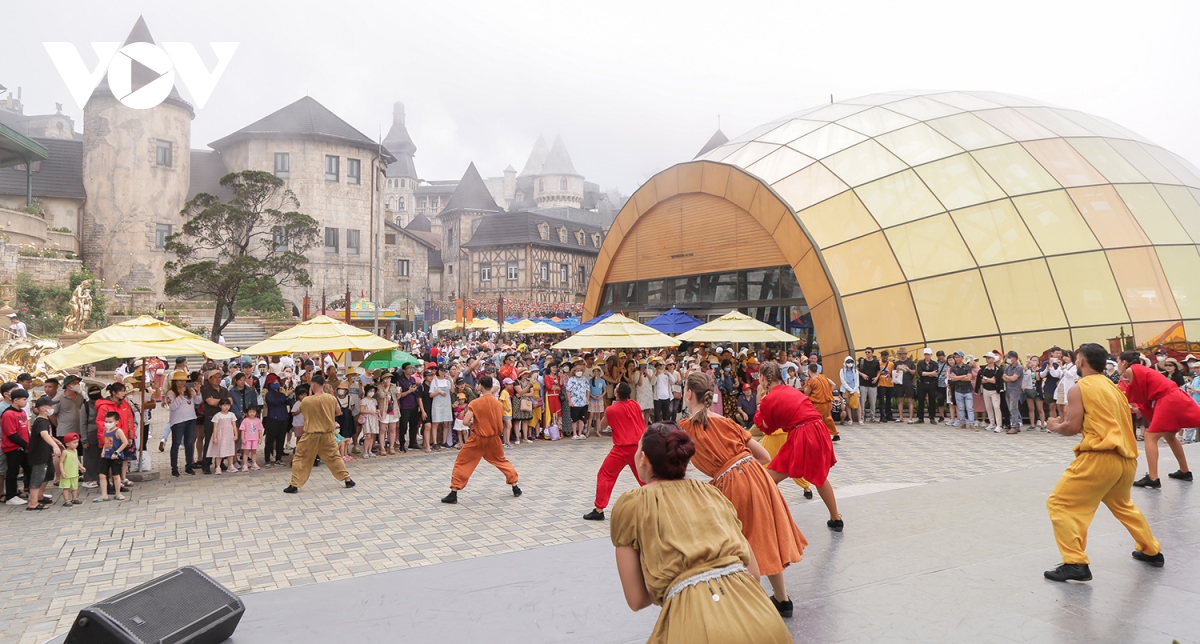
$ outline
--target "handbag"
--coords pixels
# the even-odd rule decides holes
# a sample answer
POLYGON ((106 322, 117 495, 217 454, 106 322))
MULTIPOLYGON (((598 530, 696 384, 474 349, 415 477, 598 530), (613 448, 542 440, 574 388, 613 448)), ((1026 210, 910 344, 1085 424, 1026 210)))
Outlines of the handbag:
POLYGON ((526 397, 522 397, 519 402, 519 408, 521 412, 532 412, 533 408, 533 403, 532 399, 526 397))

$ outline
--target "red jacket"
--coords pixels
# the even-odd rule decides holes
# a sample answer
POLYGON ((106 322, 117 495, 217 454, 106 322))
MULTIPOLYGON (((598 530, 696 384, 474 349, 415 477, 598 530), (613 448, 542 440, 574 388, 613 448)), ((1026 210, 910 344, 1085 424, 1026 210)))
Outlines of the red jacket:
POLYGON ((644 417, 639 403, 631 399, 629 400, 615 402, 606 409, 605 417, 612 429, 612 440, 614 446, 621 446, 636 445, 640 440, 646 428, 644 417))
POLYGON ((96 401, 96 420, 97 444, 104 445, 105 418, 108 412, 116 411, 120 416, 118 427, 124 431, 129 440, 135 441, 138 435, 135 431, 133 410, 127 401, 123 401, 119 406, 111 399, 102 398, 96 401))
POLYGON ((24 410, 9 406, 0 416, 0 449, 5 453, 28 448, 29 436, 28 418, 24 410))

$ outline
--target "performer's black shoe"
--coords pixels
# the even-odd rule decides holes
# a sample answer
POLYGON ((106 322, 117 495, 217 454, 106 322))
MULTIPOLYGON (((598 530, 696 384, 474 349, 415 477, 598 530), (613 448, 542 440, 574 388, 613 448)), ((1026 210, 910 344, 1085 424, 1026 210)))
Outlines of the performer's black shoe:
POLYGON ((840 435, 836 435, 832 436, 832 441, 835 442, 840 441, 840 435))
POLYGON ((1184 472, 1180 470, 1175 472, 1168 475, 1170 478, 1179 480, 1188 481, 1193 481, 1193 476, 1192 472, 1184 472))
POLYGON ((584 515, 583 519, 591 521, 603 521, 605 518, 604 512, 594 509, 592 511, 584 515))
POLYGON ((774 596, 771 596, 771 601, 779 613, 782 618, 790 618, 793 616, 794 606, 792 600, 788 599, 782 602, 778 601, 774 596))
POLYGON ((1044 576, 1046 579, 1059 582, 1074 581, 1092 581, 1092 576, 1088 564, 1064 564, 1059 565, 1053 570, 1045 571, 1044 576))
POLYGON ((1140 551, 1132 551, 1133 558, 1146 563, 1155 568, 1162 568, 1165 563, 1164 557, 1161 552, 1152 556, 1147 555, 1140 551))
POLYGON ((806 489, 803 491, 803 495, 805 499, 813 499, 814 495, 811 489, 806 489))
POLYGON ((298 493, 299 489, 292 485, 290 485, 283 489, 284 493, 294 494, 298 493))
POLYGON ((1142 478, 1136 481, 1131 485, 1146 488, 1157 489, 1161 488, 1161 483, 1160 479, 1151 479, 1148 474, 1142 478))
POLYGON ((345 479, 344 483, 346 488, 351 488, 355 487, 356 484, 352 479, 348 478, 349 479, 345 479))
POLYGON ((843 531, 844 525, 843 519, 839 519, 835 520, 827 520, 827 526, 832 530, 839 533, 843 531))
POLYGON ((456 504, 458 502, 457 495, 457 491, 451 490, 449 494, 441 499, 442 503, 452 504, 456 504))
POLYGON ((512 492, 514 497, 519 497, 522 495, 522 491, 518 485, 513 485, 512 488, 512 492))

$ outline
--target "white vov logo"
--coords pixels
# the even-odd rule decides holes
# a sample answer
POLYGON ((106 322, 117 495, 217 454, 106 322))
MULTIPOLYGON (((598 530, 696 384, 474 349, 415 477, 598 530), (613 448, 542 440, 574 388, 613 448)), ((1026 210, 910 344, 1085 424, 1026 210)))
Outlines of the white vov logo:
POLYGON ((147 42, 134 42, 123 46, 117 42, 94 42, 90 44, 99 59, 95 69, 88 69, 74 44, 66 42, 44 42, 44 46, 78 106, 82 109, 106 72, 111 91, 122 104, 135 109, 147 109, 157 106, 169 96, 177 72, 185 84, 198 108, 203 108, 240 43, 233 42, 214 42, 209 44, 218 59, 211 73, 206 67, 192 44, 183 42, 163 42, 160 47, 147 42), (159 74, 158 78, 135 91, 132 88, 132 65, 135 61, 159 74))

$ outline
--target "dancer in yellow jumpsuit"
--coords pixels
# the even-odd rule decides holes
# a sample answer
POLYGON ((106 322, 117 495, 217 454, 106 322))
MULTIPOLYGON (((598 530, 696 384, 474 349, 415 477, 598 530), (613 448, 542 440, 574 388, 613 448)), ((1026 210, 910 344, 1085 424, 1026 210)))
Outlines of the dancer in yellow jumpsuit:
POLYGON ((1092 577, 1086 552, 1087 531, 1099 504, 1103 502, 1134 538, 1137 548, 1132 554, 1133 558, 1155 567, 1163 567, 1164 560, 1159 543, 1153 536, 1145 518, 1131 500, 1130 493, 1137 465, 1137 449, 1128 400, 1104 374, 1108 352, 1098 344, 1089 343, 1079 346, 1075 361, 1081 377, 1068 391, 1064 417, 1054 417, 1047 421, 1048 430, 1068 436, 1083 433, 1081 441, 1074 449, 1076 456, 1048 499, 1047 506, 1056 541, 1062 556, 1062 565, 1044 573, 1045 578, 1055 581, 1090 581, 1092 577))

